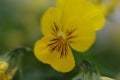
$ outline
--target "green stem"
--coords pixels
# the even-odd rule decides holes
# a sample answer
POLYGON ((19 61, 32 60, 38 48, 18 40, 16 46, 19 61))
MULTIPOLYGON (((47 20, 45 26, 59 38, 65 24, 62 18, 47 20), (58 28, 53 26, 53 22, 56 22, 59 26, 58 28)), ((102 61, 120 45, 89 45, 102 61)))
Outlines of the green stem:
POLYGON ((8 60, 7 61, 9 64, 9 68, 6 73, 9 74, 10 71, 11 73, 11 70, 15 67, 17 67, 18 71, 19 79, 22 80, 23 80, 23 75, 22 62, 23 58, 25 54, 23 53, 27 53, 31 50, 29 48, 23 47, 18 47, 16 48, 7 54, 6 56, 8 60))
POLYGON ((21 58, 23 57, 19 57, 18 62, 18 66, 20 67, 18 67, 19 79, 22 80, 23 80, 23 73, 22 62, 21 58))

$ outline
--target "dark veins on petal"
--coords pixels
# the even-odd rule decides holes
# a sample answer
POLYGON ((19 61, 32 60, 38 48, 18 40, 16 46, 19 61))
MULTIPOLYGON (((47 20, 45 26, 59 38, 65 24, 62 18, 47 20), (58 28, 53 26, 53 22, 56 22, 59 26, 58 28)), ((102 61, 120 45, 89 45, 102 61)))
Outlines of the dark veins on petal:
POLYGON ((67 30, 67 31, 64 35, 67 37, 65 38, 61 37, 63 36, 57 36, 58 33, 60 29, 59 29, 58 25, 54 22, 52 26, 51 25, 52 31, 52 33, 51 31, 52 35, 56 38, 51 39, 49 44, 48 45, 49 49, 50 47, 50 51, 51 53, 55 51, 55 52, 59 53, 60 57, 61 58, 65 57, 65 59, 68 55, 68 52, 69 48, 68 50, 69 44, 70 43, 74 42, 71 40, 76 37, 78 36, 75 34, 73 33, 75 33, 77 29, 76 28, 71 30, 67 30))
POLYGON ((54 22, 52 26, 51 25, 52 31, 52 35, 56 36, 59 30, 58 25, 54 22))
POLYGON ((52 39, 50 43, 49 45, 48 43, 48 47, 50 47, 51 54, 53 51, 59 52, 58 53, 60 54, 60 58, 67 57, 68 53, 68 43, 67 43, 63 41, 61 40, 63 39, 58 38, 56 39, 52 39))
POLYGON ((74 29, 73 30, 67 30, 66 35, 67 35, 67 39, 66 40, 68 40, 69 42, 73 42, 73 41, 71 41, 71 39, 75 38, 74 38, 79 36, 74 34, 77 31, 77 28, 74 29), (69 40, 70 40, 70 41, 69 40))

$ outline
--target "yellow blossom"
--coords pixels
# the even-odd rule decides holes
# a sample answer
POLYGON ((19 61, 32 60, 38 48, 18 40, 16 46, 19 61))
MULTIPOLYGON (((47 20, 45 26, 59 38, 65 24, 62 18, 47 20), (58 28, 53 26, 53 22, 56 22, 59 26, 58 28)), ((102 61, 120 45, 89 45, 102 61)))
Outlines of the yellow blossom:
POLYGON ((71 49, 72 48, 77 51, 82 52, 88 50, 95 40, 95 36, 96 36, 95 32, 98 30, 102 29, 105 21, 102 12, 97 9, 92 3, 88 2, 85 0, 57 0, 57 4, 56 7, 52 7, 47 10, 43 16, 41 23, 42 28, 43 38, 42 39, 37 41, 34 48, 34 53, 37 58, 44 63, 50 64, 55 70, 62 72, 67 72, 73 69, 75 65, 75 62, 71 49))
POLYGON ((5 73, 7 70, 9 66, 10 65, 6 62, 0 61, 0 80, 12 80, 13 77, 16 72, 17 68, 18 67, 13 67, 8 74, 5 73))
POLYGON ((8 63, 4 62, 0 62, 0 80, 8 80, 6 78, 5 71, 6 71, 8 67, 8 63))
POLYGON ((107 77, 101 77, 101 80, 114 80, 114 79, 107 77))

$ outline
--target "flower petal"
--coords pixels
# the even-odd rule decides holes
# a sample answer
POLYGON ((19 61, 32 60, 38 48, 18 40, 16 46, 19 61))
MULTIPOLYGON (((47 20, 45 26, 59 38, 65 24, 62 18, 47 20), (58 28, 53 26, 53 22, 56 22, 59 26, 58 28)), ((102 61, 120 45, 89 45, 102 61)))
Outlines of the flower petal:
POLYGON ((67 24, 70 24, 69 21, 70 18, 73 17, 77 17, 81 19, 81 21, 83 21, 82 18, 83 19, 89 22, 90 23, 86 23, 86 24, 90 24, 92 25, 88 27, 94 27, 94 30, 98 30, 102 28, 103 28, 105 20, 104 17, 103 12, 99 10, 96 6, 91 3, 86 1, 87 0, 67 0, 65 8, 63 10, 62 18, 62 22, 65 28, 67 24))
POLYGON ((83 16, 84 19, 88 19, 89 23, 91 23, 91 27, 92 26, 96 29, 94 30, 99 30, 103 28, 105 23, 105 15, 102 9, 98 8, 94 5, 93 4, 88 2, 87 4, 86 2, 86 9, 84 10, 87 10, 83 13, 85 13, 83 16))
POLYGON ((67 72, 73 69, 75 65, 74 57, 73 56, 71 51, 69 47, 68 48, 67 52, 68 52, 67 56, 65 56, 59 57, 62 55, 57 51, 50 51, 50 47, 48 47, 48 43, 49 45, 50 43, 51 38, 45 37, 40 40, 38 41, 37 42, 35 45, 34 51, 35 55, 38 59, 39 60, 43 62, 44 63, 50 64, 55 70, 62 72, 67 72))
POLYGON ((80 35, 80 36, 73 39, 71 44, 70 44, 72 48, 78 51, 83 52, 89 49, 94 42, 95 40, 95 33, 91 32, 93 33, 89 32, 87 32, 85 33, 80 35))
POLYGON ((41 24, 42 28, 42 33, 47 36, 52 34, 53 32, 54 34, 54 29, 57 27, 59 29, 61 24, 60 23, 60 19, 61 13, 59 9, 53 8, 49 8, 45 13, 42 18, 41 24))
POLYGON ((9 66, 7 62, 0 61, 0 71, 4 71, 4 72, 8 69, 8 65, 9 66))
POLYGON ((64 30, 67 30, 66 33, 70 34, 67 38, 68 41, 73 49, 74 49, 81 52, 85 51, 90 48, 94 41, 95 41, 95 36, 96 38, 95 33, 96 31, 92 28, 94 27, 90 27, 91 25, 86 23, 85 21, 81 22, 80 19, 76 19, 78 18, 74 19, 72 18, 70 22, 69 28, 68 26, 67 29, 64 30))
POLYGON ((64 8, 66 4, 67 0, 56 0, 56 7, 61 9, 65 9, 64 8))
POLYGON ((6 80, 6 77, 4 72, 2 71, 0 71, 0 80, 6 80))

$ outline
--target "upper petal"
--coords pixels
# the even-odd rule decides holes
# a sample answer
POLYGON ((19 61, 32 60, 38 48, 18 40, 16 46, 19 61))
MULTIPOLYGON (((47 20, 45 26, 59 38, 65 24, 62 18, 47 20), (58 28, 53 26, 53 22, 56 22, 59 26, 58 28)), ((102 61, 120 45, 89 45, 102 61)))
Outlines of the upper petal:
POLYGON ((105 15, 102 9, 101 9, 97 7, 91 3, 87 2, 86 4, 85 11, 83 17, 83 18, 89 20, 87 21, 91 24, 91 28, 92 26, 95 30, 99 30, 103 28, 105 23, 105 15))
POLYGON ((66 2, 61 1, 65 4, 64 6, 61 20, 64 27, 68 27, 66 25, 70 24, 69 19, 72 17, 77 17, 81 19, 81 21, 85 20, 89 22, 90 23, 86 23, 86 24, 90 24, 92 25, 88 27, 92 27, 95 29, 93 30, 98 30, 103 28, 104 24, 105 21, 103 12, 100 10, 93 4, 85 0, 65 0, 66 2))
POLYGON ((64 8, 66 5, 67 0, 56 0, 56 7, 61 9, 65 9, 64 8))
POLYGON ((57 27, 58 30, 59 28, 60 30, 61 24, 60 23, 61 11, 59 9, 55 8, 49 8, 45 13, 42 18, 41 23, 42 29, 42 33, 47 36, 48 35, 54 34, 57 27))
POLYGON ((48 48, 48 44, 51 44, 50 39, 51 41, 51 38, 45 37, 41 39, 42 40, 37 41, 36 45, 35 43, 34 53, 38 60, 43 61, 41 62, 49 64, 56 70, 62 72, 67 72, 73 69, 75 65, 74 56, 73 58, 72 51, 71 53, 69 46, 67 52, 68 52, 67 56, 59 57, 62 55, 57 51, 51 51, 49 46, 48 48))

